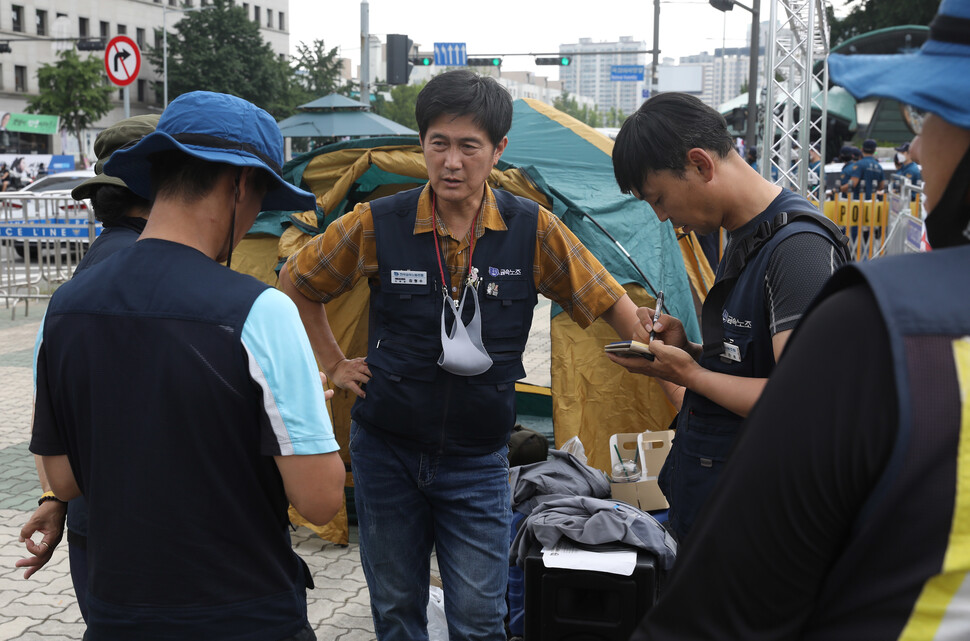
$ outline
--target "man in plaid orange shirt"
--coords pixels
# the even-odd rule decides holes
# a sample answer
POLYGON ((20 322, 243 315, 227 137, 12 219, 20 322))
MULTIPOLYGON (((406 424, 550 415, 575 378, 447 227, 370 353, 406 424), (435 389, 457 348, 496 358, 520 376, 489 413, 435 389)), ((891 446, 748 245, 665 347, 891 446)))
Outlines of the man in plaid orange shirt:
POLYGON ((601 316, 624 338, 630 338, 637 321, 636 307, 618 283, 553 214, 533 202, 489 187, 485 181, 507 145, 512 116, 512 97, 493 79, 462 70, 441 74, 430 81, 417 98, 416 115, 430 181, 426 186, 358 205, 290 258, 280 275, 281 287, 297 304, 320 363, 334 384, 357 393, 350 438, 362 563, 369 588, 376 633, 382 641, 425 638, 431 549, 435 548, 443 584, 450 639, 504 640, 510 521, 507 444, 515 418, 515 381, 525 376, 521 360, 539 293, 554 300, 583 328, 601 316), (346 358, 333 336, 322 304, 347 291, 363 276, 371 287, 369 339, 367 358, 346 358))

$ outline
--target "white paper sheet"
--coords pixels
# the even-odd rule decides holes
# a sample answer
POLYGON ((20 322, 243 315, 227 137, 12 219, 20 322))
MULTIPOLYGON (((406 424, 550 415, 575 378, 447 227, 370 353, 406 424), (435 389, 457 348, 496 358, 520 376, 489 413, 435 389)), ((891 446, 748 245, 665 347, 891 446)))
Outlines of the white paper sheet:
POLYGON ((546 568, 558 568, 599 571, 626 576, 631 576, 635 570, 637 559, 637 553, 635 549, 614 551, 592 551, 580 548, 567 539, 563 538, 551 549, 543 547, 542 552, 543 562, 546 568))

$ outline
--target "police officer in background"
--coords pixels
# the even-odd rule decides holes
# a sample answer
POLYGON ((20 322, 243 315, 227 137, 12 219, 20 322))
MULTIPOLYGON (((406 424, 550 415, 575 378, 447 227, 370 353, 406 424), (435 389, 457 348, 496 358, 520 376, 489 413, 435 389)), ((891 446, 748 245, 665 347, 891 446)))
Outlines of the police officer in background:
POLYGON ((648 614, 631 641, 678 639, 970 639, 970 592, 967 588, 970 504, 970 288, 970 84, 953 81, 970 71, 970 0, 943 0, 926 44, 914 55, 830 55, 831 78, 860 100, 876 96, 899 100, 916 135, 911 154, 923 165, 930 253, 883 258, 843 269, 834 276, 805 317, 752 414, 706 511, 696 524, 690 547, 684 546, 664 595, 648 614), (841 381, 866 381, 859 386, 831 380, 835 371, 841 381))
POLYGON ((840 148, 838 159, 843 165, 839 177, 837 189, 833 190, 830 195, 834 195, 836 191, 840 191, 843 185, 849 184, 850 180, 850 176, 849 171, 854 162, 853 147, 849 145, 845 145, 840 148))
POLYGON ((873 191, 884 191, 886 184, 885 175, 878 161, 874 156, 877 146, 876 140, 866 139, 862 147, 863 158, 848 165, 848 169, 843 169, 843 174, 848 180, 842 180, 841 190, 844 194, 851 189, 853 198, 858 199, 862 191, 866 200, 871 199, 873 191))
POLYGON ((907 142, 895 148, 897 159, 899 160, 900 166, 895 175, 906 179, 915 186, 919 186, 922 181, 922 176, 920 168, 916 162, 912 159, 910 142, 907 142))

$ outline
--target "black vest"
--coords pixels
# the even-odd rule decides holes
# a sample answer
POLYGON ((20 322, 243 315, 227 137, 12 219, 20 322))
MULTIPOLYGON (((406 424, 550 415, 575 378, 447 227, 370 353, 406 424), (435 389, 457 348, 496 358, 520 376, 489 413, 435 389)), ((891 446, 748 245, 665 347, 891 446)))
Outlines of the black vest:
POLYGON ((312 577, 290 543, 285 488, 273 457, 263 454, 267 417, 261 388, 253 377, 241 335, 254 302, 269 287, 249 276, 230 271, 191 247, 157 239, 143 240, 82 271, 53 295, 45 318, 43 356, 37 366, 58 374, 47 379, 57 425, 63 426, 70 462, 89 506, 88 636, 93 639, 131 639, 133 626, 173 639, 212 638, 222 633, 263 637, 288 629, 295 635, 306 616, 305 585, 312 586, 312 577), (138 524, 138 545, 130 545, 132 523, 138 524), (224 532, 236 533, 227 546, 224 532))
MULTIPOLYGON (((768 212, 760 214, 755 233, 732 243, 732 252, 719 265, 717 279, 702 309, 705 348, 700 363, 707 370, 748 378, 768 378, 775 363, 764 285, 770 257, 780 242, 797 233, 813 233, 829 239, 837 246, 844 238, 840 233, 837 238, 817 214, 810 220, 802 218, 778 225, 775 221, 779 214, 768 212), (749 240, 767 231, 765 240, 749 255, 726 298, 716 295, 720 286, 726 286, 725 273, 739 253, 752 246, 749 240), (717 332, 710 332, 712 320, 717 332)), ((703 504, 712 490, 738 434, 743 418, 700 395, 687 389, 681 411, 675 420, 676 434, 671 451, 659 477, 659 484, 670 505, 669 519, 673 530, 681 540, 685 537, 703 504)))
MULTIPOLYGON (((854 522, 851 532, 819 595, 809 639, 897 638, 911 620, 934 621, 947 607, 954 588, 964 582, 970 563, 956 550, 970 546, 965 524, 970 520, 970 494, 956 490, 960 478, 970 475, 970 418, 966 418, 970 395, 970 360, 965 343, 970 332, 970 246, 916 255, 885 258, 840 270, 823 289, 813 306, 829 295, 863 281, 873 293, 888 332, 896 390, 898 425, 890 459, 854 522), (963 372, 958 375, 958 362, 962 359, 963 372)), ((956 615, 949 624, 964 623, 944 638, 968 638, 967 618, 956 615)), ((966 596, 957 595, 952 604, 966 609, 966 596)))
MULTIPOLYGON (((515 418, 515 381, 525 376, 521 358, 530 330, 537 295, 533 271, 539 205, 499 190, 493 191, 508 231, 487 230, 475 243, 473 261, 480 275, 476 304, 482 306, 483 342, 494 363, 485 373, 467 378, 451 374, 436 365, 441 352, 440 325, 444 301, 434 233, 413 234, 417 205, 422 187, 371 202, 380 278, 371 282, 368 354, 366 359, 373 376, 366 386, 366 398, 357 400, 351 413, 356 423, 408 448, 437 453, 474 455, 497 451, 507 443, 515 418)), ((475 308, 466 302, 463 321, 467 324, 475 308)), ((445 314, 450 329, 453 315, 445 314)))

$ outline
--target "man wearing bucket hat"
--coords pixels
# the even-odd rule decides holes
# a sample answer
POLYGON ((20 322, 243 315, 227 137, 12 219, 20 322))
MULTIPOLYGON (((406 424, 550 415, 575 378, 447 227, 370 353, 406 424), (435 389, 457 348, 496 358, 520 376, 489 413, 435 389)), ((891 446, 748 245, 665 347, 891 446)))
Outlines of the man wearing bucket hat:
POLYGON ((307 620, 305 590, 313 585, 308 568, 291 549, 286 512, 289 501, 312 523, 326 523, 342 504, 344 470, 326 411, 323 388, 296 309, 281 292, 222 266, 262 208, 297 210, 315 206, 313 196, 281 180, 282 138, 270 114, 243 100, 223 94, 191 92, 172 101, 153 132, 133 146, 116 151, 103 168, 143 198, 153 197, 151 215, 138 242, 76 276, 53 295, 37 340, 35 415, 30 451, 40 455, 53 492, 64 500, 83 493, 89 507, 88 639, 315 639, 307 620))
POLYGON ((144 229, 151 206, 151 201, 131 191, 121 179, 104 173, 104 165, 115 151, 135 143, 154 131, 160 115, 138 115, 118 122, 101 132, 95 140, 94 149, 98 159, 95 168, 95 175, 73 189, 71 195, 76 200, 90 199, 95 216, 104 229, 85 254, 78 266, 78 272, 99 262, 119 249, 130 246, 144 229))
POLYGON ((826 286, 801 325, 751 417, 707 511, 697 523, 692 546, 685 546, 664 593, 632 639, 970 639, 970 555, 970 486, 970 105, 970 84, 961 81, 970 73, 970 0, 943 0, 924 46, 912 55, 831 55, 828 61, 832 80, 858 98, 881 97, 897 100, 916 136, 910 150, 923 167, 928 233, 933 252, 880 259, 842 269, 826 286))
MULTIPOLYGON (((114 151, 126 145, 134 143, 153 131, 159 119, 159 115, 139 115, 118 122, 101 132, 95 140, 94 147, 98 160, 95 169, 96 175, 74 188, 71 195, 75 200, 90 199, 95 217, 103 224, 103 231, 91 245, 74 272, 82 272, 113 253, 134 243, 144 228, 151 205, 149 201, 131 192, 121 180, 103 173, 104 164, 114 151)), ((82 496, 66 504, 53 496, 38 457, 35 457, 43 493, 38 508, 21 530, 20 540, 34 556, 17 561, 15 566, 26 568, 23 578, 28 578, 48 562, 63 533, 66 512, 70 553, 70 570, 82 618, 87 619, 86 583, 87 577, 86 543, 87 531, 87 507, 82 496), (36 545, 30 538, 39 530, 44 536, 36 545)))

